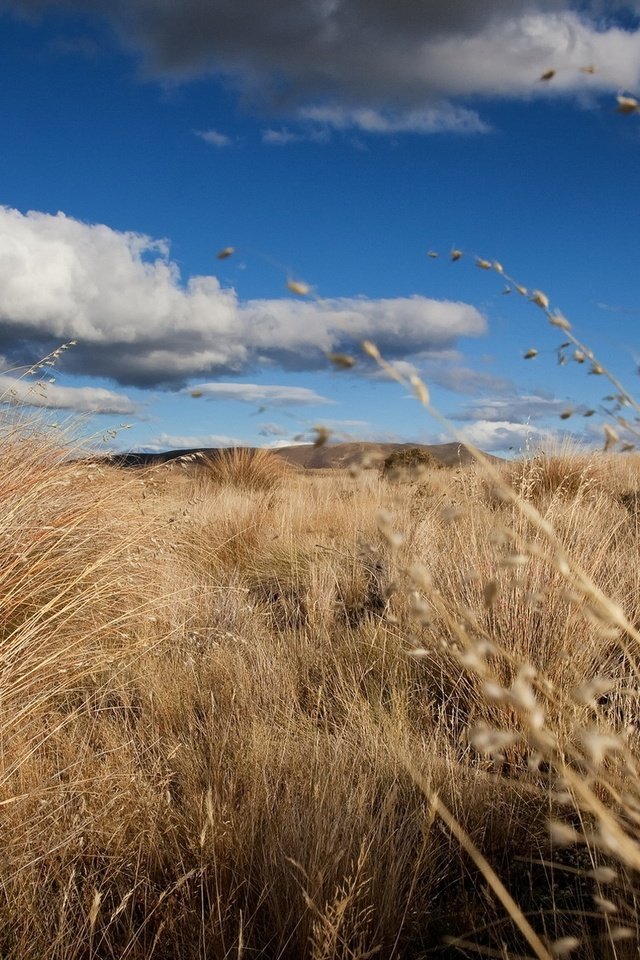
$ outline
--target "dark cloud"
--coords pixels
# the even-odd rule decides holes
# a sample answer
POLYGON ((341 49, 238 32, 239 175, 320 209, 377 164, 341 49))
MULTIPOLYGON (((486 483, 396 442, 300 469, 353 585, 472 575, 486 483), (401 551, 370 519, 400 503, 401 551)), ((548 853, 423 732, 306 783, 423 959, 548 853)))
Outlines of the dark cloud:
POLYGON ((125 42, 143 55, 147 67, 156 74, 189 77, 208 72, 224 78, 246 94, 267 101, 275 112, 295 114, 296 109, 330 109, 323 124, 381 132, 456 130, 463 132, 484 129, 477 115, 449 102, 454 97, 479 95, 522 96, 634 87, 640 78, 640 32, 637 28, 638 2, 605 4, 550 0, 277 0, 67 0, 4 0, 12 9, 31 12, 49 7, 70 8, 108 16, 125 42), (551 84, 536 83, 541 73, 551 67, 557 71, 551 84), (595 62, 599 73, 588 77, 578 68, 595 62))

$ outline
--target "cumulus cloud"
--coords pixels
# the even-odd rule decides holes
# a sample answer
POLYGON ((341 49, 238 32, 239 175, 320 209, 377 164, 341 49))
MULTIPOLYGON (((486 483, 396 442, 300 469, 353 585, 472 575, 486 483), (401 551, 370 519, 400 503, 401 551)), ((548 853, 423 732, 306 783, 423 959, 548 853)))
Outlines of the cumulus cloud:
POLYGON ((326 353, 352 347, 364 338, 373 339, 388 358, 401 358, 422 351, 452 349, 458 337, 482 335, 487 327, 483 315, 470 304, 414 296, 390 299, 342 298, 317 302, 293 298, 241 301, 234 289, 223 288, 215 276, 196 276, 183 283, 177 264, 170 259, 167 242, 132 232, 120 232, 103 225, 88 225, 59 213, 55 216, 0 207, 0 351, 12 362, 33 362, 67 339, 79 340, 78 346, 64 356, 65 370, 110 377, 123 384, 179 386, 194 377, 234 375, 250 370, 259 358, 292 370, 325 369, 326 353))
POLYGON ((95 414, 115 414, 122 415, 136 413, 136 406, 127 396, 104 388, 86 387, 70 387, 22 378, 16 378, 8 376, 0 376, 0 403, 17 403, 28 406, 55 409, 66 409, 95 414))
MULTIPOLYGON (((509 421, 479 420, 465 427, 463 432, 465 438, 481 449, 489 452, 496 451, 509 451, 518 453, 524 450, 538 447, 542 444, 554 443, 558 441, 560 435, 558 431, 509 421)), ((451 436, 447 434, 441 434, 438 438, 438 442, 446 442, 451 440, 451 436)))
MULTIPOLYGON (((258 0, 118 0, 67 0, 65 6, 110 16, 127 44, 141 51, 148 66, 159 73, 192 78, 208 71, 257 98, 268 99, 282 111, 332 110, 322 121, 330 125, 382 132, 482 129, 482 121, 471 111, 450 105, 452 99, 479 95, 509 97, 637 88, 640 77, 639 3, 606 3, 602 0, 434 0, 278 0, 277 4, 258 0), (557 70, 552 83, 536 83, 540 75, 551 67, 557 70), (581 67, 594 63, 599 71, 592 75, 579 72, 581 67)), ((5 4, 19 10, 60 5, 60 0, 4 0, 5 4)))
POLYGON ((205 131, 195 130, 194 134, 207 143, 218 148, 226 147, 231 145, 232 141, 229 136, 214 129, 204 130, 205 131))
POLYGON ((208 399, 225 401, 234 400, 246 403, 274 406, 330 404, 336 402, 320 395, 310 388, 292 386, 262 385, 248 383, 226 382, 202 383, 189 388, 188 392, 202 396, 208 399))

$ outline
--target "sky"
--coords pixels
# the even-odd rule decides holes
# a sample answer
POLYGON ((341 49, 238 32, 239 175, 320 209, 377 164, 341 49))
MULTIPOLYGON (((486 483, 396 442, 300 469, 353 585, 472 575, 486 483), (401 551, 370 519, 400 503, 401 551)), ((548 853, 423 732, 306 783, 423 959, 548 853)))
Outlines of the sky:
POLYGON ((6 410, 32 408, 49 423, 78 423, 100 448, 150 450, 227 445, 277 446, 310 439, 320 423, 336 438, 432 443, 449 441, 460 432, 486 450, 511 456, 571 439, 600 445, 610 385, 559 347, 563 337, 529 295, 541 289, 603 364, 635 393, 640 359, 639 212, 640 112, 620 113, 617 97, 640 95, 640 3, 500 0, 278 0, 0 0, 0 398, 6 410), (418 376, 428 385, 434 407, 451 426, 431 414, 361 350, 368 339, 403 377, 418 376), (477 258, 499 263, 530 294, 523 297, 496 269, 478 269, 477 258), (328 357, 336 353, 354 357, 355 366, 340 370, 328 357))

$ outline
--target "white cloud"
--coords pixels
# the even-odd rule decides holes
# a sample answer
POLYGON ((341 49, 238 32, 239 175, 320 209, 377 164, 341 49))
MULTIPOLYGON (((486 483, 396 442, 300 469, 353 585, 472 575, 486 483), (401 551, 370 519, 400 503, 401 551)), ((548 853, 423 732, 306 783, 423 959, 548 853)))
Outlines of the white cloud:
POLYGON ((150 452, 185 449, 204 448, 232 447, 246 445, 239 439, 231 436, 215 434, 195 435, 178 435, 166 433, 162 433, 157 437, 143 445, 143 452, 150 452))
POLYGON ((313 106, 301 108, 297 114, 304 120, 309 120, 339 130, 353 130, 366 133, 383 134, 415 133, 422 134, 445 132, 464 133, 485 133, 491 128, 479 116, 477 112, 445 102, 436 105, 408 110, 383 110, 370 107, 354 107, 331 105, 313 106))
POLYGON ((194 385, 184 392, 199 394, 208 399, 229 401, 235 400, 240 402, 273 406, 330 404, 335 402, 318 394, 313 390, 305 387, 270 385, 261 385, 248 383, 226 382, 214 382, 194 385))
POLYGON ((437 87, 451 96, 474 94, 510 97, 527 96, 554 96, 560 93, 577 93, 587 90, 612 91, 620 87, 635 87, 640 79, 640 30, 629 31, 613 27, 602 29, 573 10, 543 13, 531 12, 519 17, 505 17, 492 23, 489 28, 466 36, 452 35, 427 41, 423 49, 423 63, 437 87), (550 67, 557 72, 550 83, 541 83, 538 78, 550 67), (582 72, 581 68, 594 64, 598 71, 592 75, 582 72))
POLYGON ((196 135, 207 143, 218 148, 226 147, 232 145, 232 139, 227 135, 213 129, 212 129, 201 131, 197 130, 193 131, 196 135))
POLYGON ((462 421, 473 421, 478 420, 492 422, 512 421, 518 423, 525 423, 530 420, 538 420, 548 416, 558 416, 571 405, 568 402, 554 397, 535 395, 529 395, 511 396, 478 400, 466 408, 452 415, 451 419, 462 421))
POLYGON ((136 233, 115 231, 105 225, 89 225, 65 216, 31 212, 25 214, 0 206, 0 351, 12 362, 33 362, 64 341, 78 339, 78 346, 64 356, 65 369, 111 377, 124 384, 177 386, 193 377, 230 375, 248 370, 260 357, 291 370, 325 369, 327 352, 350 348, 365 338, 374 340, 389 359, 401 358, 423 351, 452 349, 460 336, 478 336, 485 332, 486 320, 476 308, 466 303, 433 300, 422 296, 373 300, 361 297, 314 301, 285 296, 281 299, 241 301, 234 289, 224 289, 215 276, 195 276, 183 284, 177 264, 170 259, 167 242, 136 233))
MULTIPOLYGON (((556 442, 560 435, 558 431, 507 421, 499 421, 479 420, 466 426, 462 432, 465 438, 481 449, 489 452, 494 451, 508 451, 519 453, 539 446, 543 443, 556 442)), ((438 438, 438 442, 448 442, 452 439, 451 435, 442 433, 438 438)))
POLYGON ((0 376, 0 403, 17 403, 35 407, 55 409, 68 409, 95 414, 132 414, 136 412, 136 405, 126 396, 104 388, 86 387, 67 387, 25 378, 17 378, 6 376, 0 376))

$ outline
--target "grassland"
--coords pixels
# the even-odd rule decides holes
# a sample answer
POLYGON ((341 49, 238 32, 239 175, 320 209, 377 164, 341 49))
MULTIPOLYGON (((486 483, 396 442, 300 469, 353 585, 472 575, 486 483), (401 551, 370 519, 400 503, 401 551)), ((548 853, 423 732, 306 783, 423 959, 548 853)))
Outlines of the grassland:
POLYGON ((268 455, 208 467, 191 462, 144 471, 69 461, 67 451, 38 432, 6 430, 0 459, 1 761, 0 790, 0 956, 5 960, 271 958, 576 957, 637 957, 636 880, 640 863, 638 739, 640 457, 565 454, 497 467, 498 480, 474 465, 388 481, 377 471, 300 471, 268 455))

